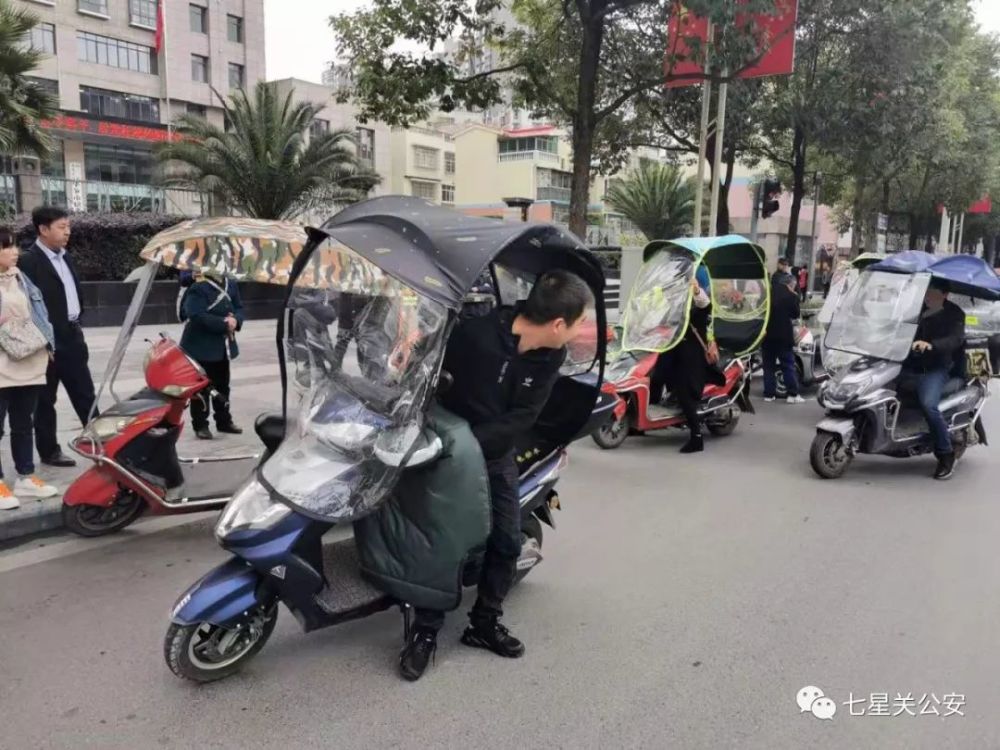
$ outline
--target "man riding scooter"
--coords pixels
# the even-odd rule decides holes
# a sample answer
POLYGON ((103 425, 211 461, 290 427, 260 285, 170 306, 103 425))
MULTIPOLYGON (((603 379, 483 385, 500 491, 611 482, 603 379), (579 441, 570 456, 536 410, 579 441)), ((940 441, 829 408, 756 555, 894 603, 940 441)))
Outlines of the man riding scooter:
POLYGON ((911 352, 904 362, 899 381, 899 390, 916 393, 933 439, 935 454, 939 460, 933 477, 938 480, 946 480, 952 476, 956 460, 949 429, 939 409, 943 390, 951 377, 962 375, 964 370, 965 314, 959 306, 949 300, 947 282, 934 279, 925 293, 923 308, 911 352))
MULTIPOLYGON (((519 474, 514 453, 514 438, 532 428, 548 398, 566 355, 566 345, 573 339, 594 296, 580 277, 557 269, 539 277, 525 302, 460 320, 450 338, 443 365, 454 381, 440 399, 447 409, 468 421, 486 459, 492 510, 492 522, 478 587, 478 598, 470 614, 470 624, 460 639, 467 646, 486 649, 506 658, 522 657, 525 648, 500 622, 502 603, 514 580, 516 562, 521 549, 520 511, 517 487, 519 474)), ((414 629, 400 656, 400 674, 409 681, 420 679, 436 649, 436 637, 445 619, 442 611, 417 608, 414 629)))

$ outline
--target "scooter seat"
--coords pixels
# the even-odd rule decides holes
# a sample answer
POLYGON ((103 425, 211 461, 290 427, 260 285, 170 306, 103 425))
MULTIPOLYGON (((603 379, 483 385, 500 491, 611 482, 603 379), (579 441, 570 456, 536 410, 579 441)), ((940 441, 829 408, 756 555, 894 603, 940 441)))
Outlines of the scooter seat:
POLYGON ((258 416, 255 422, 255 431, 266 449, 270 452, 276 451, 284 438, 285 430, 285 421, 283 415, 279 413, 266 413, 258 416))

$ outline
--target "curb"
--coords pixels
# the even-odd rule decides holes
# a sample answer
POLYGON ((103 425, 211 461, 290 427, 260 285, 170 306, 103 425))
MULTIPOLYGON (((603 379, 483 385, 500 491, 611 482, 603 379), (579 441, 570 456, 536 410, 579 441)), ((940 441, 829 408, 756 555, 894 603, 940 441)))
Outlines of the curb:
POLYGON ((11 511, 0 511, 0 542, 9 541, 62 527, 61 510, 61 498, 57 497, 40 502, 24 503, 20 509, 11 511))

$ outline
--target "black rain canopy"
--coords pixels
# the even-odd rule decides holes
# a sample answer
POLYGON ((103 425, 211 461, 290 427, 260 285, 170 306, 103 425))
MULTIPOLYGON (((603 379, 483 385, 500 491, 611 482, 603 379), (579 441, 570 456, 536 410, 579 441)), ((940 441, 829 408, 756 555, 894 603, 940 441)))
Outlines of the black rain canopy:
POLYGON ((348 206, 325 223, 321 230, 412 289, 453 309, 458 307, 467 293, 494 259, 536 274, 553 267, 553 259, 540 251, 555 250, 574 258, 583 268, 567 267, 589 278, 595 269, 587 254, 574 252, 586 249, 573 234, 552 224, 514 223, 469 216, 410 196, 384 196, 348 206))

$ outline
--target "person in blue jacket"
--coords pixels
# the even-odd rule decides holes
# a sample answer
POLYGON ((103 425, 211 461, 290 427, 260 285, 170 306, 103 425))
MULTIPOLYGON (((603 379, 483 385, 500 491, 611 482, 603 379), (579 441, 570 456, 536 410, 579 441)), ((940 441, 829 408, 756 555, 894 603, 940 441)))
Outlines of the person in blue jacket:
MULTIPOLYGON (((235 333, 241 329, 244 321, 243 308, 238 286, 234 280, 207 273, 196 277, 184 295, 181 307, 181 317, 186 322, 181 341, 181 348, 204 369, 212 384, 211 407, 213 411, 218 433, 241 434, 243 430, 234 423, 230 408, 230 361, 238 356, 239 351, 235 333)), ((198 438, 207 440, 214 438, 209 426, 209 399, 202 393, 191 400, 191 414, 193 427, 198 438)))

